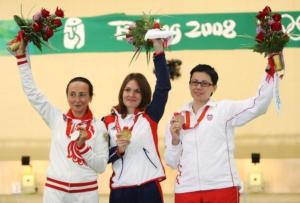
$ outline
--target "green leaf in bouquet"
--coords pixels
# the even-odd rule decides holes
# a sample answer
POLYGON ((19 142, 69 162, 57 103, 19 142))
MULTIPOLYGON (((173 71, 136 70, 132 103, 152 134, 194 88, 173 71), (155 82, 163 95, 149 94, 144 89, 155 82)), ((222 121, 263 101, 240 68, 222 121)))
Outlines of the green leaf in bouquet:
POLYGON ((145 30, 152 29, 155 21, 154 19, 155 18, 150 15, 148 15, 144 13, 143 16, 143 22, 145 22, 144 24, 144 28, 145 30))
POLYGON ((26 21, 22 18, 17 15, 14 15, 14 19, 16 23, 17 23, 19 27, 26 26, 27 26, 26 21))
POLYGON ((132 57, 130 62, 129 64, 130 66, 134 59, 136 60, 138 57, 141 51, 141 47, 140 47, 136 49, 134 54, 133 57, 132 57))
POLYGON ((152 42, 148 41, 146 41, 145 46, 146 56, 147 60, 147 64, 149 64, 151 55, 150 51, 153 46, 152 42))
POLYGON ((43 41, 41 41, 42 45, 46 47, 51 50, 56 50, 57 52, 58 49, 54 47, 51 43, 43 41))
POLYGON ((40 38, 36 37, 32 37, 31 40, 36 47, 41 51, 42 51, 42 47, 41 44, 42 40, 41 42, 40 38))
POLYGON ((27 25, 25 26, 20 26, 20 28, 26 32, 31 32, 32 30, 32 28, 27 25))

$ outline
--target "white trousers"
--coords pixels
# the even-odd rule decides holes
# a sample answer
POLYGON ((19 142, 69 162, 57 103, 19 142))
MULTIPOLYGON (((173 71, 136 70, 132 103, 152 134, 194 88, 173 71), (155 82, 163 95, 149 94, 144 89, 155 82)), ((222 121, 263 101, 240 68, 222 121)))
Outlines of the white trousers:
POLYGON ((99 203, 99 195, 97 190, 87 192, 75 193, 69 193, 54 189, 52 188, 46 187, 44 188, 43 203, 99 203))

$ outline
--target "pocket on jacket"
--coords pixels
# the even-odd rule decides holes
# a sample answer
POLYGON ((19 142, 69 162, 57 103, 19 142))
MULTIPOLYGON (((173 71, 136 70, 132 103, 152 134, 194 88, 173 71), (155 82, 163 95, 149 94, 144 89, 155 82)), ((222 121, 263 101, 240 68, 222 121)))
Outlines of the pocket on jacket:
POLYGON ((143 148, 144 153, 148 161, 149 161, 151 165, 157 169, 158 167, 158 165, 155 160, 155 156, 154 158, 152 154, 151 156, 151 153, 145 148, 143 148))

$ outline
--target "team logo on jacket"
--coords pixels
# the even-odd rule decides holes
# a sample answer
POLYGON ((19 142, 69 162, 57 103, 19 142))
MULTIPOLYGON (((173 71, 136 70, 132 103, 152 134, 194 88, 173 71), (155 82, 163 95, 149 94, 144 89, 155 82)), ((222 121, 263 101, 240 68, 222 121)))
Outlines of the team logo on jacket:
POLYGON ((210 121, 213 119, 213 115, 212 114, 208 114, 207 116, 207 120, 210 121))

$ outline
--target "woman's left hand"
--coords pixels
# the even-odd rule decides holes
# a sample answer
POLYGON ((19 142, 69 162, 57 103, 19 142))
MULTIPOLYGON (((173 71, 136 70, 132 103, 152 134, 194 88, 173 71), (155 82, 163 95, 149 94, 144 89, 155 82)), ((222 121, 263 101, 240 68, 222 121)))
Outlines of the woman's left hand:
POLYGON ((155 53, 159 53, 164 51, 164 47, 163 44, 163 42, 164 44, 163 39, 152 39, 153 46, 155 53))

